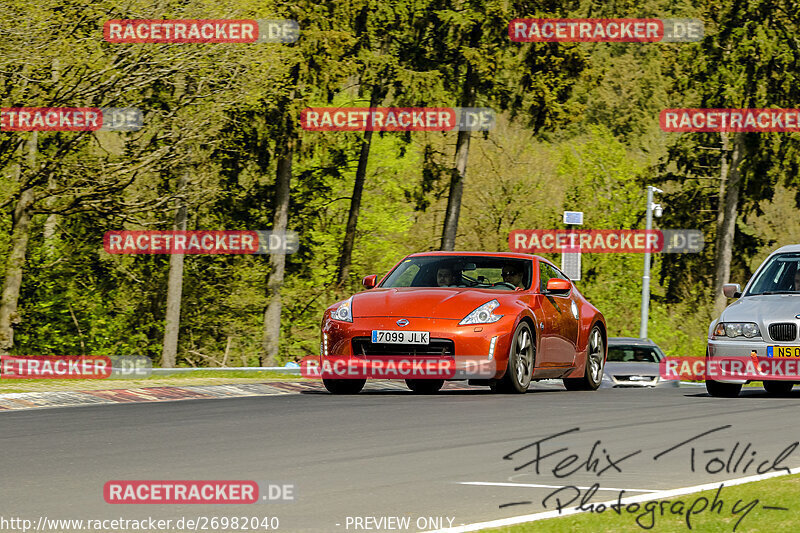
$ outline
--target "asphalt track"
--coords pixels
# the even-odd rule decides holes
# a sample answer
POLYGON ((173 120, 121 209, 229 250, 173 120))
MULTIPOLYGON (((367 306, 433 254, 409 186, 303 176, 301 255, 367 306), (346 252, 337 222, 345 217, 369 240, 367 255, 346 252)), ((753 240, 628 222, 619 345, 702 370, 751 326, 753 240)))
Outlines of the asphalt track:
MULTIPOLYGON (((550 498, 545 509, 542 500, 559 487, 601 484, 592 501, 614 500, 623 488, 626 496, 748 476, 780 467, 800 467, 800 450, 790 446, 798 437, 800 391, 787 398, 768 397, 761 388, 746 389, 738 399, 710 398, 703 388, 645 390, 603 389, 593 392, 571 392, 538 386, 525 395, 497 396, 481 388, 422 396, 396 390, 366 392, 356 396, 335 396, 314 392, 279 396, 49 409, 0 413, 0 517, 87 519, 120 518, 279 517, 281 531, 397 531, 365 521, 358 528, 354 517, 409 517, 411 530, 472 523, 554 509, 557 495, 550 498), (109 480, 246 480, 295 485, 295 502, 242 505, 110 505, 103 500, 103 486, 109 480), (730 424, 670 452, 658 455, 690 438, 730 424), (571 428, 580 429, 545 441, 538 446, 525 446, 571 428), (690 462, 695 447, 694 472, 690 462)), ((562 489, 559 494, 565 503, 585 489, 562 489)))

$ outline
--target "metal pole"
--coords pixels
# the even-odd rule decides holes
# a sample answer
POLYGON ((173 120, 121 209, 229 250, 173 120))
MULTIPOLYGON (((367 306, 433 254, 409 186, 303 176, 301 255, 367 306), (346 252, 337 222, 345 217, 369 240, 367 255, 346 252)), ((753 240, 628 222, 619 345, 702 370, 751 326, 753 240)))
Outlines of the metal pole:
MULTIPOLYGON (((646 251, 644 257, 644 268, 642 280, 642 292, 641 315, 640 330, 639 337, 643 339, 647 338, 648 324, 649 299, 650 295, 650 271, 651 261, 650 252, 646 251)), ((653 186, 647 186, 647 193, 646 224, 646 230, 652 230, 652 224, 653 186)))

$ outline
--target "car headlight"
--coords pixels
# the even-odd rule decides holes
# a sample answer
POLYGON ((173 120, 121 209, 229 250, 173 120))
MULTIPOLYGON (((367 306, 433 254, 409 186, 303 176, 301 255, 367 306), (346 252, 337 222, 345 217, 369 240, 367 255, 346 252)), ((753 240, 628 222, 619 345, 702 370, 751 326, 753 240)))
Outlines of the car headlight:
POLYGON ((750 322, 721 322, 716 325, 714 332, 714 336, 726 336, 732 338, 742 336, 749 338, 760 336, 761 334, 757 324, 750 322))
POLYGON ((340 304, 335 311, 332 312, 331 317, 336 320, 348 322, 353 322, 352 309, 352 296, 340 304))
POLYGON ((504 315, 497 315, 493 314, 493 310, 500 306, 499 302, 496 299, 485 303, 480 306, 467 315, 466 317, 459 322, 459 325, 484 324, 489 323, 493 323, 499 320, 504 315))

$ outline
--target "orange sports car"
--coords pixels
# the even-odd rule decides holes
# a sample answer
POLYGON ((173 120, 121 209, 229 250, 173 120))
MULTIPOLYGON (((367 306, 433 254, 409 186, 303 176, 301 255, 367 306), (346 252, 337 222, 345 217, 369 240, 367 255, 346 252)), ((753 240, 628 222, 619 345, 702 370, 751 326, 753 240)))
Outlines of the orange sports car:
MULTIPOLYGON (((471 252, 427 252, 406 256, 379 282, 376 275, 364 277, 363 285, 367 289, 329 307, 324 313, 321 327, 320 364, 333 360, 406 356, 457 362, 463 357, 492 364, 491 375, 469 380, 471 385, 487 385, 497 392, 524 393, 532 380, 561 378, 568 390, 595 390, 601 384, 606 357, 606 327, 603 315, 580 293, 571 280, 546 259, 528 254, 471 252)), ((335 394, 358 394, 367 380, 362 376, 330 377, 322 379, 328 391, 335 394)), ((443 387, 444 379, 405 379, 412 392, 433 393, 443 387)))

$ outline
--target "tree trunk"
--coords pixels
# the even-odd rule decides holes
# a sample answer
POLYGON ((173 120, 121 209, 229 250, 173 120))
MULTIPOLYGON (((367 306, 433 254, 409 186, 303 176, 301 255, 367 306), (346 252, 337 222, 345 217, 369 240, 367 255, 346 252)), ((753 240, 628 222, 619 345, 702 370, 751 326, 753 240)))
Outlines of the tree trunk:
MULTIPOLYGON (((445 214, 441 244, 441 250, 450 251, 454 250, 459 218, 468 158, 469 147, 471 135, 471 131, 458 131, 455 155, 455 167, 452 171, 447 208, 445 214)), ((464 89, 461 103, 462 107, 473 107, 475 98, 472 66, 467 67, 464 89)))
MULTIPOLYGON (((51 212, 46 219, 43 228, 43 238, 46 256, 51 259, 55 257, 55 251, 57 243, 56 236, 56 230, 59 218, 57 214, 51 212)), ((59 58, 53 58, 51 64, 51 81, 55 87, 60 80, 61 68, 59 58)), ((48 182, 48 192, 52 192, 58 186, 54 177, 49 175, 48 182)), ((55 197, 50 197, 47 201, 47 207, 52 208, 55 202, 55 197)))
MULTIPOLYGON (((165 328, 162 351, 162 368, 175 368, 180 326, 183 275, 184 259, 184 254, 172 253, 170 257, 170 261, 168 277, 167 296, 165 320, 165 328)), ((174 220, 174 230, 185 231, 187 226, 187 208, 185 196, 187 181, 186 173, 179 179, 179 190, 182 196, 174 220)))
MULTIPOLYGON (((268 302, 264 315, 264 332, 262 344, 261 366, 273 366, 277 358, 280 338, 282 301, 280 290, 284 280, 284 275, 286 255, 281 253, 272 253, 270 257, 270 272, 267 282, 267 296, 268 302)), ((275 185, 276 189, 275 209, 272 228, 273 232, 286 232, 288 222, 289 195, 292 172, 292 162, 293 150, 292 141, 287 140, 285 147, 278 156, 275 185)))
POLYGON ((722 286, 729 282, 733 243, 738 213, 738 206, 742 175, 740 167, 745 156, 744 133, 736 132, 733 139, 733 145, 729 164, 727 159, 728 149, 727 133, 722 133, 722 160, 720 176, 721 177, 719 207, 717 222, 715 253, 714 304, 715 316, 719 316, 728 304, 727 299, 722 292, 722 286))
MULTIPOLYGON (((18 306, 19 296, 23 279, 23 271, 26 260, 27 249, 30 235, 30 225, 32 217, 32 208, 34 201, 34 192, 31 187, 21 192, 12 216, 11 250, 7 262, 6 271, 3 283, 2 297, 0 295, 0 354, 7 355, 14 346, 14 326, 19 323, 18 306)), ((33 132, 28 143, 29 168, 31 172, 35 171, 38 146, 38 132, 33 132)), ((17 180, 21 182, 21 169, 17 167, 17 180)))
MULTIPOLYGON (((47 217, 43 226, 43 241, 47 257, 51 259, 55 257, 57 241, 56 238, 56 230, 58 223, 58 215, 51 213, 47 217)), ((55 179, 51 176, 48 181, 48 191, 52 191, 56 186, 55 179)), ((55 199, 52 197, 48 199, 47 206, 48 208, 52 208, 55 199)))
MULTIPOLYGON (((363 135, 353 191, 351 199, 349 214, 343 243, 339 261, 337 280, 337 286, 342 287, 347 281, 349 277, 356 230, 366 173, 373 131, 368 129, 363 135)), ((374 86, 371 93, 370 108, 378 106, 379 90, 378 86, 374 86)))

